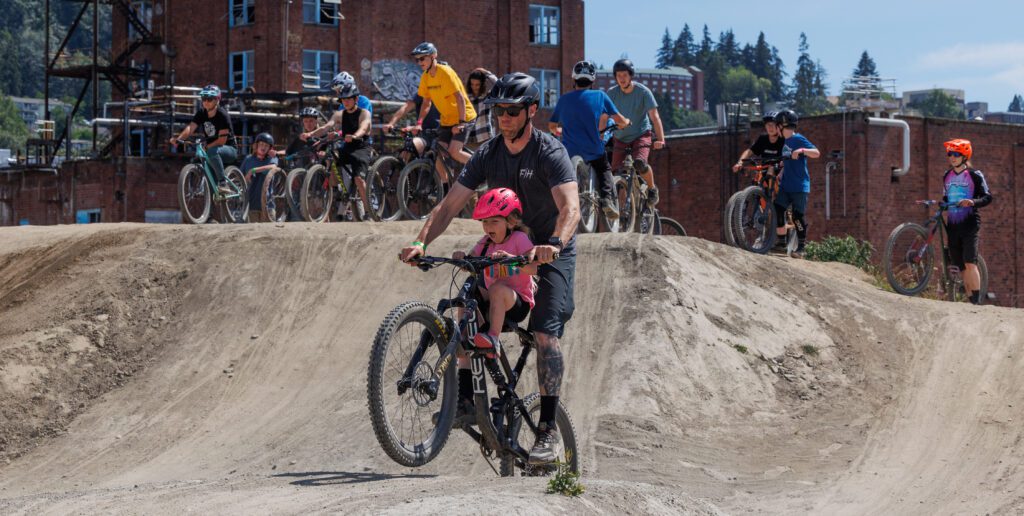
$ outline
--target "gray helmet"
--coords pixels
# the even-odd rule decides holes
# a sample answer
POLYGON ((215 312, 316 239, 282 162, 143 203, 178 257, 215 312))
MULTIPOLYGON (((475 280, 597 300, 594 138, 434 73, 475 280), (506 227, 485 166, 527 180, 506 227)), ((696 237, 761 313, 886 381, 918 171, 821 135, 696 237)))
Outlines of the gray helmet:
POLYGON ((300 118, 305 118, 309 117, 318 119, 322 116, 320 112, 316 107, 306 107, 301 110, 300 114, 300 118))
POLYGON ((573 80, 586 79, 592 82, 596 80, 596 67, 592 62, 585 60, 577 62, 573 69, 572 76, 573 80))
POLYGON ((541 96, 541 92, 535 78, 525 73, 517 72, 507 74, 497 81, 484 101, 486 105, 503 104, 523 104, 528 105, 539 103, 541 96))
POLYGON ((439 52, 436 47, 433 43, 427 42, 423 42, 415 47, 410 54, 412 56, 431 55, 435 55, 439 52))
POLYGON ((360 95, 360 91, 358 87, 355 83, 349 83, 342 85, 338 91, 338 95, 341 99, 357 97, 360 95))
POLYGON ((613 68, 613 74, 622 71, 627 71, 631 77, 635 75, 635 68, 631 60, 627 59, 620 59, 614 63, 613 68))
POLYGON ((763 122, 774 122, 776 117, 778 113, 777 111, 770 111, 763 114, 762 119, 763 122))
POLYGON ((356 82, 355 81, 354 77, 346 71, 342 71, 334 76, 331 82, 331 89, 336 91, 340 89, 343 85, 348 84, 356 82))
POLYGON ((776 114, 774 118, 775 123, 782 127, 796 127, 799 119, 799 117, 796 112, 790 109, 784 109, 776 114))
POLYGON ((255 143, 264 142, 273 147, 274 143, 274 139, 270 133, 262 132, 255 137, 255 143))

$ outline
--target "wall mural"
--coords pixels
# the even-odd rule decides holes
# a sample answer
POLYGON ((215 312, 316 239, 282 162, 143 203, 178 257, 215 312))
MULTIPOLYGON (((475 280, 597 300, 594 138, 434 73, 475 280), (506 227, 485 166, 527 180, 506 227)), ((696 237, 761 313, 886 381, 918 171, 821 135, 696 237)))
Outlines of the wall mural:
POLYGON ((412 99, 417 91, 422 72, 419 66, 412 62, 404 60, 381 60, 373 63, 372 68, 372 79, 382 100, 405 101, 412 99))

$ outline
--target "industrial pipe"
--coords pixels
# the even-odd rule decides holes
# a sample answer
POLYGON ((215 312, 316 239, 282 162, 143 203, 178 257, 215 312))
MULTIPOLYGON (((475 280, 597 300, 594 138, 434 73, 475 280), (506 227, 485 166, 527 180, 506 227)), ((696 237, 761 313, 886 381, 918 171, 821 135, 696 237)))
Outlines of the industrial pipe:
POLYGON ((902 177, 908 173, 911 165, 910 152, 910 129, 907 121, 887 118, 869 117, 867 119, 869 124, 900 128, 903 130, 902 149, 902 160, 903 164, 902 168, 891 168, 892 177, 902 177))

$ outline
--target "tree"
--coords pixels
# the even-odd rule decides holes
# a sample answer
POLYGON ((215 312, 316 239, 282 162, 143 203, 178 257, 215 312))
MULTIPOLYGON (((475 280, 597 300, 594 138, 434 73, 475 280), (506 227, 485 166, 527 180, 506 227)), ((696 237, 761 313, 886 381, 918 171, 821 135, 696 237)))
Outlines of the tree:
POLYGON ((740 49, 736 41, 733 31, 731 29, 725 32, 720 33, 719 42, 716 50, 721 54, 726 65, 730 67, 738 66, 742 64, 740 49))
POLYGON ((669 34, 668 28, 666 27, 662 40, 662 44, 657 53, 656 54, 656 68, 660 69, 664 69, 674 65, 675 50, 673 41, 669 34))
POLYGON ((874 60, 869 56, 866 50, 864 50, 857 65, 853 72, 853 77, 879 77, 874 60))
POLYGON ((694 37, 688 24, 684 24, 684 26, 674 43, 673 64, 676 66, 686 66, 694 64, 694 57, 695 51, 694 46, 694 37))
POLYGON ((962 119, 965 116, 954 98, 943 91, 939 89, 933 89, 925 100, 915 103, 910 104, 909 106, 920 111, 923 116, 930 117, 962 119))
POLYGON ((29 135, 28 128, 10 97, 4 94, 0 93, 0 148, 15 150, 24 148, 25 142, 29 135))
POLYGON ((695 60, 698 66, 698 67, 705 68, 714 50, 714 44, 711 39, 709 30, 706 23, 703 28, 703 38, 695 54, 695 60))
POLYGON ((748 100, 754 98, 765 99, 771 87, 770 81, 766 79, 758 77, 751 71, 742 66, 729 68, 724 74, 722 78, 722 83, 721 102, 736 102, 748 100))
POLYGON ((1021 95, 1017 94, 1013 98, 1008 108, 1008 112, 1024 112, 1024 99, 1021 95))
POLYGON ((805 33, 801 33, 799 48, 800 54, 797 64, 797 69, 793 78, 793 107, 801 116, 819 114, 829 111, 831 105, 827 102, 825 83, 825 72, 819 63, 812 60, 808 52, 809 47, 805 33))
POLYGON ((681 129, 716 126, 715 121, 708 113, 703 111, 679 109, 675 112, 677 128, 681 129))

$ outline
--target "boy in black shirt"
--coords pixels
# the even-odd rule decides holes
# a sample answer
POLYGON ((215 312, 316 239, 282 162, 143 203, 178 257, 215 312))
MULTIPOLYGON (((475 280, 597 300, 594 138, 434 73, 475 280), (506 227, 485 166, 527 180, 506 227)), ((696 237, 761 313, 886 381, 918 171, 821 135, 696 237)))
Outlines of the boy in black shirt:
POLYGON ((733 167, 733 172, 740 172, 743 160, 747 159, 753 156, 768 158, 777 158, 781 157, 785 141, 778 126, 773 120, 777 112, 770 112, 763 115, 765 134, 760 135, 758 138, 748 149, 744 150, 739 159, 733 167))
POLYGON ((214 173, 218 182, 221 193, 231 194, 234 190, 227 185, 224 170, 225 164, 233 164, 237 159, 237 155, 230 117, 225 109, 219 106, 221 92, 218 86, 210 84, 203 88, 200 92, 202 107, 197 111, 189 125, 176 137, 172 137, 169 141, 173 149, 177 144, 177 140, 185 140, 200 127, 205 138, 208 162, 214 173))

